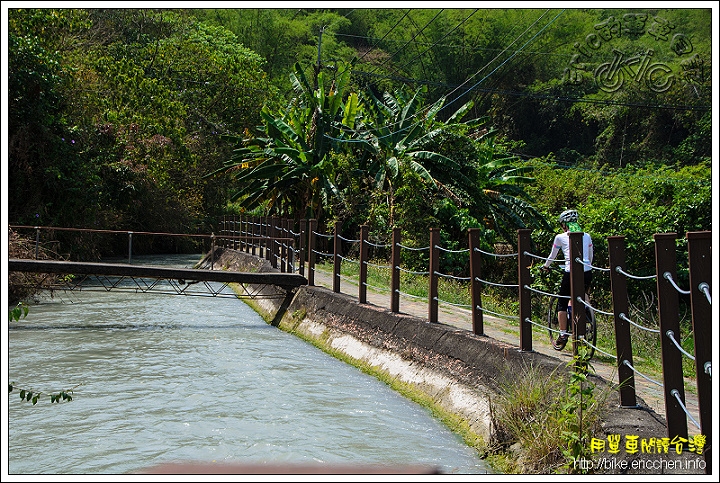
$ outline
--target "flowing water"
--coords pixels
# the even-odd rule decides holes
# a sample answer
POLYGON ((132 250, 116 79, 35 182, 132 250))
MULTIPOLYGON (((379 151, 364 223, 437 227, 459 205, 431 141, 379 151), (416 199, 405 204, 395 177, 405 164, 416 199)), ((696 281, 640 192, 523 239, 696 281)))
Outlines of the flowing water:
MULTIPOLYGON (((119 292, 81 292, 44 299, 40 305, 31 305, 28 317, 8 326, 8 378, 23 388, 52 393, 75 386, 72 402, 50 404, 49 396, 42 396, 36 405, 21 401, 17 392, 10 393, 8 408, 8 474, 131 474, 162 463, 184 461, 243 464, 430 465, 443 474, 474 474, 491 472, 477 454, 422 407, 400 396, 380 381, 328 355, 313 346, 266 323, 241 300, 229 297, 195 297, 119 292)), ((198 261, 199 256, 135 257, 132 262, 186 268, 198 261)))

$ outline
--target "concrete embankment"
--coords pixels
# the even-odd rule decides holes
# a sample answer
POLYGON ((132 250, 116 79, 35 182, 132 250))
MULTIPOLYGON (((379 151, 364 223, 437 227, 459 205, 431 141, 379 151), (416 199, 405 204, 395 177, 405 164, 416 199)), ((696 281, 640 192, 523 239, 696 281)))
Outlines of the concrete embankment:
MULTIPOLYGON (((356 298, 321 287, 303 286, 286 296, 283 290, 271 285, 252 288, 253 293, 264 296, 246 300, 268 322, 309 341, 324 350, 387 381, 395 387, 407 389, 407 395, 436 411, 451 418, 458 427, 464 428, 465 437, 479 436, 485 442, 490 441, 493 429, 491 414, 492 401, 516 375, 531 369, 546 374, 569 370, 566 363, 538 352, 521 352, 515 346, 465 330, 367 304, 360 304, 356 298)), ((651 410, 618 408, 617 404, 609 400, 607 421, 603 425, 606 435, 636 436, 640 438, 663 438, 667 432, 663 419, 651 410)), ((675 471, 659 464, 657 472, 646 461, 662 460, 662 455, 628 454, 623 449, 613 460, 623 462, 600 472, 607 474, 705 473, 701 471, 675 471), (638 461, 637 471, 633 470, 632 461, 638 461)), ((216 249, 213 269, 246 272, 276 271, 263 259, 235 250, 216 249)), ((606 388, 609 382, 591 375, 598 388, 606 388)), ((206 258, 200 266, 209 266, 206 258)), ((681 457, 673 453, 664 457, 681 457)))

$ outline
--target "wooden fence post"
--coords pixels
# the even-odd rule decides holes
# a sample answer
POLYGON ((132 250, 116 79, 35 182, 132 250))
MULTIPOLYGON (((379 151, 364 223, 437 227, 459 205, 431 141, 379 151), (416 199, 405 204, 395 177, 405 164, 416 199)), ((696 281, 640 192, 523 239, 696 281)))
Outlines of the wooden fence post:
POLYGON ((288 272, 293 273, 296 271, 294 265, 296 256, 296 252, 295 248, 296 244, 295 237, 295 219, 288 219, 288 225, 287 223, 288 232, 288 236, 291 240, 288 243, 288 272))
POLYGON ((394 227, 392 233, 391 262, 391 312, 395 313, 399 313, 400 287, 400 250, 401 232, 400 228, 394 227))
POLYGON ((242 252, 242 246, 241 242, 237 237, 240 233, 242 229, 242 219, 238 220, 238 215, 232 215, 232 227, 231 236, 233 237, 231 240, 231 245, 234 250, 240 249, 242 252), (240 227, 240 230, 238 230, 238 223, 240 227))
POLYGON ((518 276, 519 312, 520 334, 520 350, 523 352, 532 352, 532 325, 529 321, 531 318, 531 294, 528 288, 532 283, 530 269, 532 262, 529 255, 531 244, 531 229, 518 229, 518 276))
MULTIPOLYGON (((701 432, 706 438, 706 448, 712 448, 712 407, 713 403, 710 368, 710 362, 712 358, 712 344, 713 338, 711 304, 709 297, 710 286, 712 278, 711 231, 687 232, 688 248, 690 296, 695 352, 695 360, 701 432)), ((711 451, 707 450, 704 454, 706 463, 706 474, 712 474, 711 470, 712 464, 711 451)))
POLYGON ((367 303, 367 268, 368 246, 367 242, 368 240, 368 225, 360 225, 360 237, 359 260, 359 274, 358 295, 359 303, 363 304, 367 303))
POLYGON ((299 244, 298 255, 299 273, 304 276, 305 273, 306 253, 305 254, 307 243, 307 220, 304 218, 300 219, 299 226, 299 244))
POLYGON ((247 216, 241 215, 239 218, 239 231, 238 235, 242 238, 237 239, 238 241, 238 246, 241 252, 249 252, 247 241, 244 237, 247 235, 247 216))
POLYGON ((682 340, 679 330, 679 295, 676 289, 671 284, 669 279, 677 280, 676 271, 677 258, 676 253, 676 233, 671 233, 654 234, 655 243, 658 304, 661 346, 666 414, 668 437, 672 439, 678 436, 687 439, 687 417, 682 407, 675 396, 685 405, 684 384, 682 369, 682 354, 671 340, 671 336, 678 341, 682 340))
POLYGON ((242 242, 244 246, 243 251, 249 254, 251 252, 252 242, 251 236, 252 234, 252 221, 250 215, 242 215, 242 223, 241 227, 243 228, 242 233, 244 237, 242 242))
POLYGON ((252 221, 252 217, 248 215, 244 215, 245 227, 245 252, 249 254, 251 253, 253 246, 253 242, 252 237, 253 233, 252 231, 254 226, 252 221))
POLYGON ((257 220, 257 216, 252 216, 250 219, 251 226, 250 230, 251 240, 250 251, 251 255, 256 256, 256 246, 257 220))
POLYGON ((233 234, 239 238, 234 239, 236 245, 236 249, 243 252, 247 250, 247 244, 244 238, 243 238, 246 233, 245 231, 246 223, 246 216, 242 215, 238 215, 236 223, 236 233, 233 234))
POLYGON ((278 248, 277 244, 278 230, 278 217, 273 215, 270 219, 270 225, 269 227, 271 239, 269 240, 270 246, 270 260, 272 268, 278 268, 278 248))
POLYGON ((40 232, 40 228, 37 226, 35 226, 36 233, 35 244, 35 259, 39 259, 39 244, 40 232))
POLYGON ((247 234, 248 219, 247 215, 240 215, 239 220, 239 234, 240 238, 238 238, 238 242, 239 250, 243 252, 249 253, 249 245, 246 238, 247 234))
POLYGON ((584 303, 584 265, 581 263, 583 259, 583 232, 569 232, 570 244, 570 282, 572 307, 573 331, 573 354, 577 357, 579 344, 582 344, 585 339, 586 333, 586 316, 584 303), (583 302, 578 301, 582 298, 583 302))
POLYGON ((340 293, 340 283, 341 261, 341 240, 340 238, 341 222, 337 221, 334 223, 333 254, 333 291, 336 293, 340 293))
POLYGON ((480 279, 481 272, 482 258, 479 251, 479 236, 480 230, 477 228, 470 228, 468 231, 468 240, 470 256, 469 263, 470 267, 471 289, 472 319, 473 333, 480 335, 484 335, 482 302, 481 298, 482 286, 480 279))
POLYGON ((270 223, 271 221, 271 217, 266 215, 264 218, 264 222, 263 226, 264 232, 264 239, 263 243, 264 247, 264 258, 269 261, 271 261, 272 232, 270 223))
POLYGON ((431 323, 438 323, 438 308, 439 304, 438 283, 439 261, 440 251, 439 253, 440 233, 439 228, 430 228, 430 246, 429 269, 429 292, 428 296, 429 300, 428 318, 431 323))
POLYGON ((308 265, 308 283, 310 286, 314 286, 315 258, 316 235, 315 235, 317 228, 317 219, 309 219, 308 236, 308 256, 309 260, 308 265))
POLYGON ((210 269, 212 270, 214 269, 215 249, 215 236, 213 232, 211 235, 211 264, 210 269))
POLYGON ((228 243, 229 241, 227 237, 229 233, 229 215, 223 215, 223 223, 222 228, 220 232, 220 236, 218 246, 224 248, 228 248, 228 243))
MULTIPOLYGON (((282 273, 286 273, 288 270, 288 250, 289 242, 286 240, 282 240, 279 246, 280 252, 279 256, 280 264, 280 268, 282 273)), ((279 223, 279 238, 287 238, 290 236, 288 228, 288 218, 280 218, 279 223)))
POLYGON ((279 236, 286 239, 280 241, 279 248, 280 252, 279 257, 281 272, 285 273, 289 273, 290 269, 289 263, 290 249, 290 242, 287 238, 291 237, 290 224, 290 220, 286 217, 282 217, 280 220, 280 231, 279 236))
POLYGON ((617 358, 618 380, 620 384, 620 406, 624 408, 636 408, 637 404, 634 377, 634 372, 630 366, 633 366, 632 345, 630 330, 630 325, 626 319, 629 314, 629 306, 626 277, 617 270, 626 271, 625 236, 609 236, 608 243, 611 288, 613 304, 614 324, 617 358))
POLYGON ((218 245, 220 246, 224 246, 224 240, 223 236, 225 232, 226 222, 227 215, 223 215, 220 223, 219 232, 219 238, 218 245))

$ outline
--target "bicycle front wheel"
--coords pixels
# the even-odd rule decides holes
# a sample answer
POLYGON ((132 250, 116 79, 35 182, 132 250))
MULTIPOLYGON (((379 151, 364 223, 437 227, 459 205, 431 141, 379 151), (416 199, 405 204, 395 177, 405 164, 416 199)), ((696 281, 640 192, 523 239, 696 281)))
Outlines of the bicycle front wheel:
POLYGON ((586 332, 585 336, 588 343, 587 345, 588 349, 588 359, 591 359, 594 355, 597 338, 597 331, 596 322, 593 310, 586 306, 585 308, 586 316, 586 332))
POLYGON ((555 300, 551 298, 547 310, 547 320, 548 332, 550 340, 551 345, 555 350, 560 351, 565 347, 556 345, 557 338, 559 334, 559 327, 555 300))

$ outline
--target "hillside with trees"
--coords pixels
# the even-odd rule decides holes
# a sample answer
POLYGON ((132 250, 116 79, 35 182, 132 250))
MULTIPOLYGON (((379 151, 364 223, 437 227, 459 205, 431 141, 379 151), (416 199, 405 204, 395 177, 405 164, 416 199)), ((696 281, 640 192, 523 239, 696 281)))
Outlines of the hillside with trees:
POLYGON ((375 239, 387 239, 393 226, 403 227, 404 239, 421 243, 431 226, 441 227, 443 244, 465 243, 467 227, 482 228, 483 245, 514 244, 517 228, 531 228, 540 247, 547 246, 556 227, 555 216, 566 207, 579 208, 584 228, 596 237, 627 235, 642 267, 650 260, 653 232, 711 230, 711 9, 180 9, 46 9, 8 9, 8 215, 11 224, 177 232, 211 232, 222 214, 274 214, 295 218, 316 216, 324 227, 340 220, 352 238, 359 224, 368 224, 375 239))

